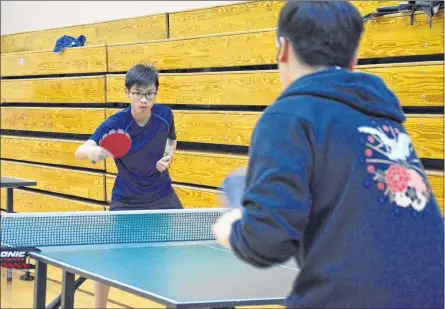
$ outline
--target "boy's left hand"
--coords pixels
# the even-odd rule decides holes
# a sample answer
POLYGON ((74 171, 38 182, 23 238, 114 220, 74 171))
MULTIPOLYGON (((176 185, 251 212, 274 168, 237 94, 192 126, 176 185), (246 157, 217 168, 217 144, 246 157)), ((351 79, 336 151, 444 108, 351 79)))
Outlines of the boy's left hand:
POLYGON ((233 223, 234 223, 242 218, 242 209, 235 209, 231 211, 223 214, 216 222, 213 227, 213 233, 217 241, 223 246, 228 249, 231 249, 229 239, 232 231, 232 227, 233 223))
POLYGON ((159 160, 156 164, 156 166, 159 172, 163 172, 168 169, 172 160, 172 157, 168 155, 159 160))

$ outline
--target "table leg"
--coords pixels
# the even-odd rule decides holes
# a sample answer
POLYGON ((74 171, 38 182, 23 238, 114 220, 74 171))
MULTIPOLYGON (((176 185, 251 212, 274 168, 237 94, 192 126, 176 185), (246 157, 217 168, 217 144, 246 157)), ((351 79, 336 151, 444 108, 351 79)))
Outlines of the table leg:
POLYGON ((75 282, 75 276, 73 273, 67 272, 65 269, 63 272, 62 288, 61 307, 65 309, 69 309, 74 308, 74 304, 75 282))
POLYGON ((34 304, 33 308, 38 309, 44 309, 46 305, 46 295, 47 273, 47 266, 44 262, 36 261, 36 267, 35 269, 36 279, 34 283, 34 304))
POLYGON ((8 213, 12 213, 13 211, 13 188, 7 188, 7 211, 8 213))
MULTIPOLYGON (((61 306, 61 302, 62 294, 60 294, 45 308, 48 309, 57 309, 61 306)), ((82 277, 80 277, 75 281, 74 286, 74 290, 77 290, 86 280, 86 278, 82 277)))
MULTIPOLYGON (((7 188, 6 200, 6 209, 8 213, 12 213, 13 211, 13 188, 7 188)), ((12 281, 12 269, 7 269, 7 281, 12 281)))

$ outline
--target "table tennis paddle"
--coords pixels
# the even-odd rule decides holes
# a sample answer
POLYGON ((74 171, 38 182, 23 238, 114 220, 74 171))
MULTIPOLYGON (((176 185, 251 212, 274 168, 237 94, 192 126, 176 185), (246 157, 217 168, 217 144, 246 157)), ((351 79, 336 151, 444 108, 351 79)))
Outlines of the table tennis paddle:
POLYGON ((222 185, 222 189, 224 193, 227 200, 229 207, 235 209, 242 209, 242 197, 244 193, 246 178, 246 170, 243 168, 232 171, 225 179, 222 185))
MULTIPOLYGON (((131 147, 132 141, 130 135, 122 129, 116 130, 111 130, 107 133, 103 135, 99 142, 99 146, 105 149, 112 154, 114 159, 118 159, 122 157, 127 154, 131 147)), ((92 162, 95 163, 95 161, 92 162)))

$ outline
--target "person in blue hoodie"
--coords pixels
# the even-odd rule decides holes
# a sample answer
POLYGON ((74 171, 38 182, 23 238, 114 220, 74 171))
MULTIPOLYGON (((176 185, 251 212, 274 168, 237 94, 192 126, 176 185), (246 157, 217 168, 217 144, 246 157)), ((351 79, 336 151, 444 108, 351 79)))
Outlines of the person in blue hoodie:
POLYGON ((411 140, 404 127, 405 117, 398 99, 379 77, 370 74, 353 72, 358 56, 358 49, 364 26, 360 14, 352 4, 346 1, 288 1, 280 12, 277 35, 279 74, 284 90, 273 104, 266 109, 257 123, 252 136, 244 190, 242 194, 241 209, 235 209, 221 216, 213 228, 215 238, 243 261, 262 269, 294 259, 300 267, 285 303, 287 308, 444 308, 444 225, 442 216, 421 162, 417 156, 411 140))

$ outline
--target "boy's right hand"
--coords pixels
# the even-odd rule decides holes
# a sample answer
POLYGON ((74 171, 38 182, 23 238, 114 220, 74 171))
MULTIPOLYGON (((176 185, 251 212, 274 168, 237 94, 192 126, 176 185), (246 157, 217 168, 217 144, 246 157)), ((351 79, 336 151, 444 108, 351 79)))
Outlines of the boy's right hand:
POLYGON ((111 153, 110 153, 105 149, 99 146, 92 146, 92 145, 88 147, 87 155, 90 161, 94 163, 105 159, 110 156, 111 157, 112 157, 111 153))

